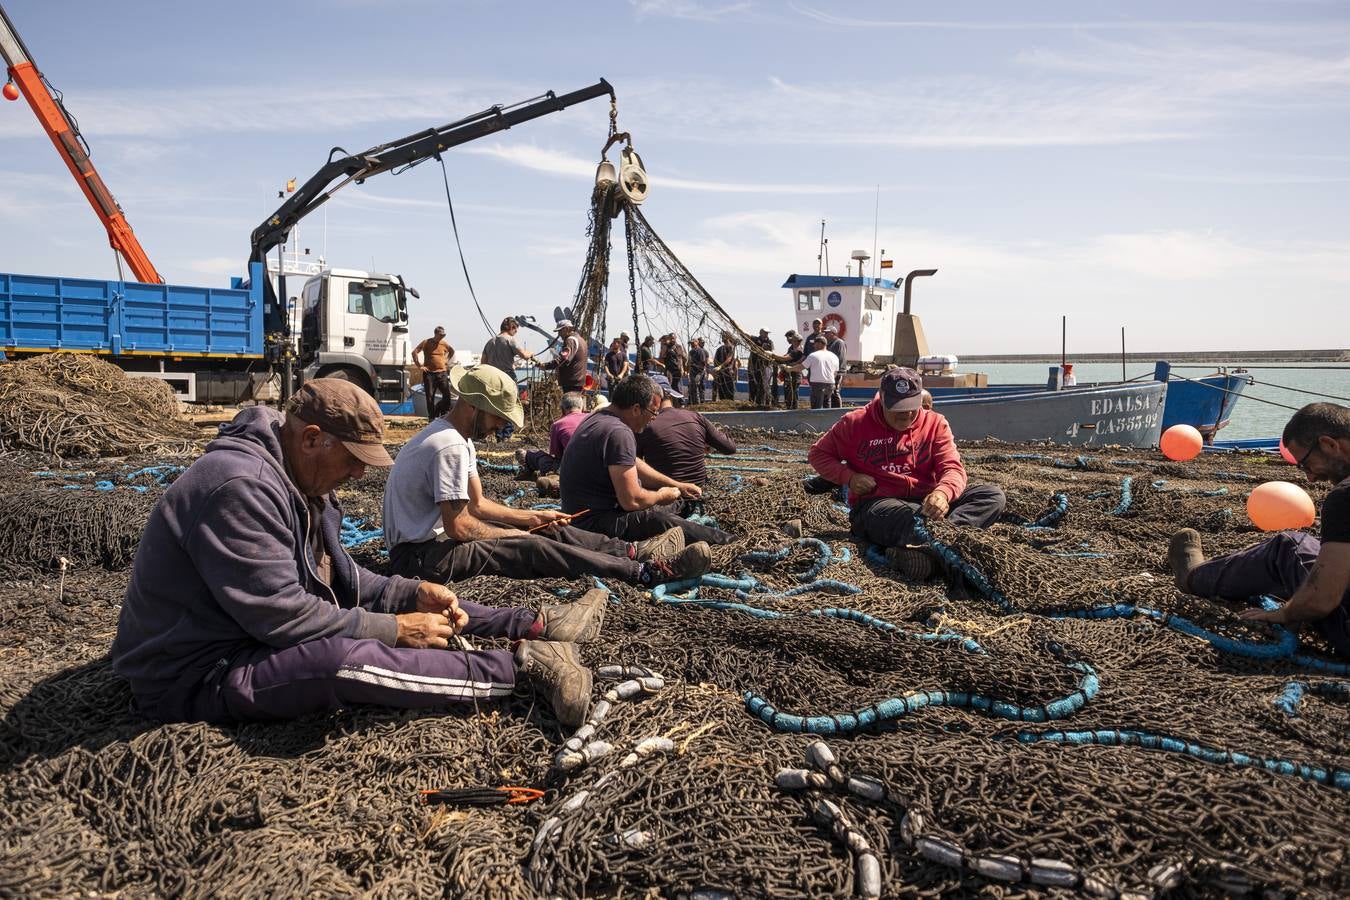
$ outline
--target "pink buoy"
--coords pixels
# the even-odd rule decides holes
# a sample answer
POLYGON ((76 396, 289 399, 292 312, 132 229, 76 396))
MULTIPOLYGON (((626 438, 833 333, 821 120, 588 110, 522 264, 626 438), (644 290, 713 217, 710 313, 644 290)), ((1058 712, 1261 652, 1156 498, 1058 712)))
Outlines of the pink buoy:
POLYGON ((1278 447, 1280 455, 1291 465, 1297 465, 1297 460, 1294 456, 1288 449, 1281 438, 1278 447))
POLYGON ((1161 436, 1159 446, 1161 451, 1169 460, 1178 461, 1186 461, 1194 458, 1202 452, 1203 446, 1203 438, 1199 431, 1191 425, 1179 424, 1169 427, 1161 436))
POLYGON ((1247 512, 1253 524, 1264 531, 1276 531, 1302 529, 1312 525, 1316 515, 1314 503, 1306 491, 1298 485, 1284 481, 1269 481, 1261 484, 1254 489, 1247 500, 1247 512))

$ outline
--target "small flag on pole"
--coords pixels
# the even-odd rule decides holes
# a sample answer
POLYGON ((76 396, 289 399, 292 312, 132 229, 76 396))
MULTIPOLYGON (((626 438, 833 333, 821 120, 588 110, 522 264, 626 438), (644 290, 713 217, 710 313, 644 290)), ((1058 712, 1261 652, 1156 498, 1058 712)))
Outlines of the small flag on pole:
POLYGON ((296 178, 292 178, 287 181, 286 189, 287 193, 293 193, 296 189, 296 178))
POLYGON ((880 263, 880 268, 885 269, 893 268, 893 260, 883 259, 880 263))

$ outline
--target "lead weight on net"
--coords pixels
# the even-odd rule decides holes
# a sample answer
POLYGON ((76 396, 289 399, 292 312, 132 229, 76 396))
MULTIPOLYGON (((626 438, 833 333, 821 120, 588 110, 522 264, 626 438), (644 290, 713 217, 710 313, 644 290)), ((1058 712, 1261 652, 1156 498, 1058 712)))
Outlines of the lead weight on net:
POLYGON ((1182 866, 1174 861, 1168 861, 1154 866, 1148 870, 1147 876, 1149 881, 1161 891, 1171 890, 1180 885, 1184 874, 1182 866))
POLYGON ((644 849, 652 843, 654 836, 651 832, 633 828, 618 835, 610 835, 605 839, 612 845, 621 845, 629 849, 636 850, 644 849))
POLYGON ((1078 883, 1078 872, 1073 866, 1063 861, 1043 858, 1033 858, 1031 862, 1028 871, 1029 880, 1035 884, 1045 886, 1072 887, 1078 883))
POLYGON ((627 674, 625 666, 614 664, 600 666, 594 670, 595 677, 602 678, 620 678, 627 674))
POLYGON ((643 690, 649 693, 655 693, 661 690, 666 686, 664 680, 661 676, 653 675, 649 675, 637 679, 643 690))
POLYGON ((1131 889, 1123 890, 1118 893, 1119 900, 1152 900, 1156 896, 1156 892, 1147 888, 1141 887, 1131 889))
POLYGON ((605 698, 609 699, 612 693, 615 700, 624 700, 629 699, 641 693, 643 689, 640 681, 634 679, 626 681, 620 683, 606 693, 605 698))
POLYGON ((916 810, 909 810, 903 816, 899 826, 901 839, 906 844, 912 847, 924 828, 925 822, 922 814, 916 810))
POLYGON ((634 752, 641 757, 645 757, 660 753, 674 752, 675 746, 673 740, 662 736, 653 736, 644 739, 637 744, 634 752))
POLYGON ((881 896, 881 876, 879 862, 874 854, 868 852, 858 855, 855 862, 855 870, 856 892, 859 896, 872 898, 881 896))
POLYGON ((560 815, 574 812, 582 807, 590 797, 590 792, 586 790, 582 790, 575 794, 562 804, 559 811, 560 815))
POLYGON ((867 776, 852 776, 847 779, 847 789, 852 793, 864 799, 875 801, 881 801, 885 799, 886 791, 884 783, 877 779, 867 776))
POLYGON ((596 726, 605 719, 611 709, 611 703, 607 700, 599 700, 592 707, 588 721, 588 724, 596 726))
POLYGON ((984 877, 997 880, 1013 882, 1021 880, 1022 870, 1020 860, 1015 857, 1003 855, 975 856, 970 859, 969 864, 971 870, 984 877))
POLYGON ((775 782, 778 787, 787 790, 822 789, 828 787, 828 780, 824 775, 805 769, 781 769, 775 777, 775 782))
POLYGON ((833 825, 837 820, 842 818, 842 811, 837 805, 830 801, 822 798, 816 801, 812 807, 812 817, 820 824, 827 826, 833 825))
POLYGON ((838 765, 830 765, 825 769, 825 773, 831 782, 841 787, 846 785, 847 779, 842 770, 838 765))
POLYGON ((629 768, 637 764, 639 757, 636 753, 631 752, 622 758, 618 765, 621 768, 629 768))
POLYGON ((1090 874, 1084 874, 1081 881, 1080 888, 1082 892, 1097 897, 1106 898, 1106 900, 1117 900, 1119 893, 1115 887, 1101 878, 1090 874))
POLYGON ((843 841, 848 849, 854 854, 858 854, 871 852, 871 848, 869 843, 863 834, 858 829, 848 828, 845 833, 843 841))
POLYGON ((542 845, 560 826, 558 817, 554 816, 546 819, 541 825, 534 839, 533 845, 533 849, 536 853, 542 845))
POLYGON ((835 765, 837 761, 832 751, 824 741, 814 741, 807 747, 806 756, 811 764, 822 771, 826 771, 831 766, 835 765))
POLYGON ((936 838, 922 837, 915 840, 915 850, 923 857, 937 863, 954 868, 961 868, 963 864, 963 852, 960 846, 950 842, 936 838))

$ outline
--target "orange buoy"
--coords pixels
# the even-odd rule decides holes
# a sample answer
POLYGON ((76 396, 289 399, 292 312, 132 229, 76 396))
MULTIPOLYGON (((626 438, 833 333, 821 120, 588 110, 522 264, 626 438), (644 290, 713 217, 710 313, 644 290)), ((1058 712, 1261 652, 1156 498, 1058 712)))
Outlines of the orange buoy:
POLYGON ((1168 459, 1175 461, 1186 461, 1194 458, 1202 452, 1203 444, 1203 439, 1199 431, 1191 425, 1179 424, 1170 427, 1161 435, 1159 447, 1162 452, 1168 459))
POLYGON ((1247 500, 1247 512, 1254 525, 1265 531, 1278 531, 1305 528, 1312 525, 1315 519, 1315 506, 1307 492, 1298 485, 1284 481, 1269 481, 1261 484, 1254 489, 1247 500))
POLYGON ((1278 447, 1280 455, 1290 464, 1297 465, 1297 460, 1292 453, 1286 446, 1281 437, 1278 447))
POLYGON ((593 377, 590 373, 586 373, 584 380, 584 390, 593 390, 595 386, 595 382, 593 377))
POLYGON ((10 101, 14 101, 18 99, 20 95, 19 89, 12 81, 6 83, 1 92, 5 99, 10 101))

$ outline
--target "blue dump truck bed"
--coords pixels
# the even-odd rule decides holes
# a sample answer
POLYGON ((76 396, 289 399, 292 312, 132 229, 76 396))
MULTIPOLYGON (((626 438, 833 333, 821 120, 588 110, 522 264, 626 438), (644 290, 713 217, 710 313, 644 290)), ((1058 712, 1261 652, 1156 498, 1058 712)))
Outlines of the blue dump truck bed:
POLYGON ((114 355, 155 355, 247 358, 261 357, 264 351, 262 277, 261 265, 253 264, 249 288, 215 288, 0 273, 0 352, 13 353, 71 350, 114 355))

